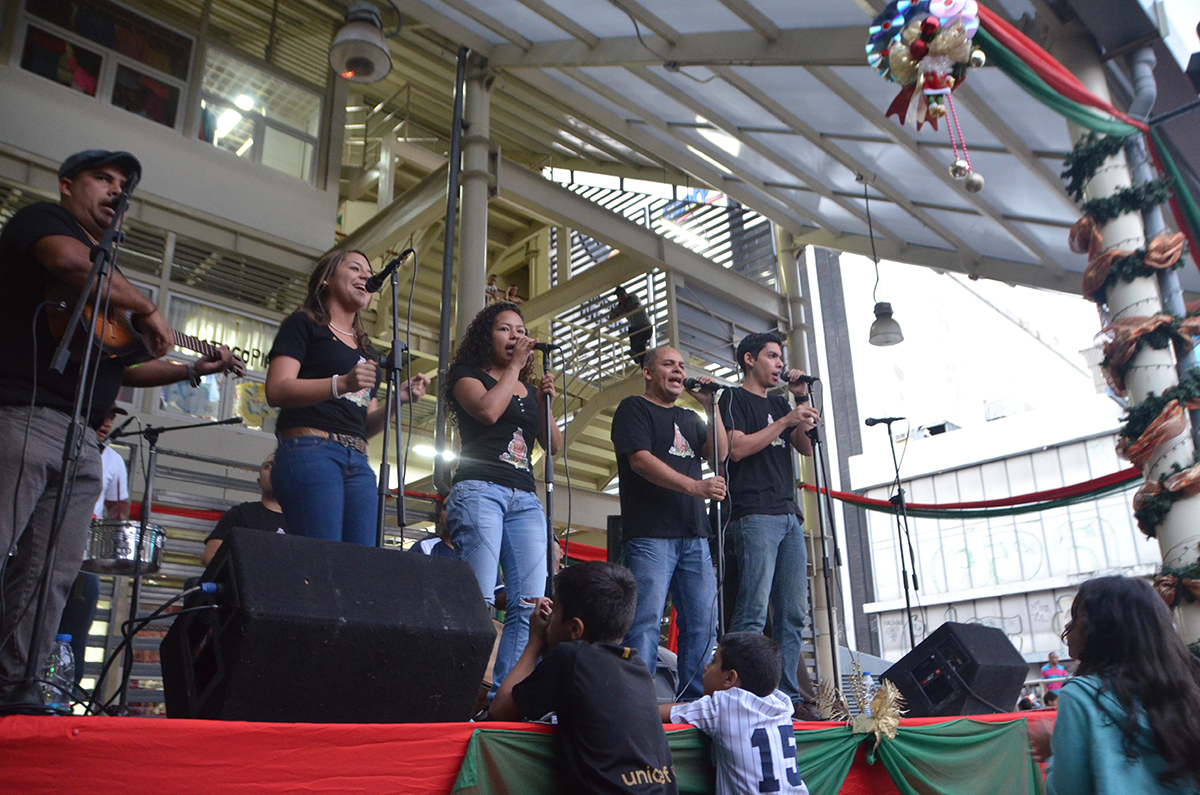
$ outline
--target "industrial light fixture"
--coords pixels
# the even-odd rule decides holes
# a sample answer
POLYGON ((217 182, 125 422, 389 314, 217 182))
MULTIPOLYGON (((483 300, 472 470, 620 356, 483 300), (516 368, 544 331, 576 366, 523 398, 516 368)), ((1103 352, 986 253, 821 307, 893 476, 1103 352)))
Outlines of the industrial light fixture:
MULTIPOLYGON (((382 21, 379 9, 372 3, 365 0, 353 0, 347 10, 345 23, 335 35, 331 45, 329 58, 332 69, 344 79, 359 83, 371 83, 380 81, 391 71, 392 63, 389 49, 382 32, 382 21)), ((400 32, 399 9, 389 0, 397 12, 397 27, 392 37, 400 32)))
POLYGON ((879 260, 875 247, 872 218, 870 212, 868 186, 865 176, 860 174, 856 180, 864 184, 864 198, 873 260, 875 268, 875 282, 872 294, 875 319, 870 328, 869 343, 876 346, 890 346, 902 342, 904 338, 899 324, 893 317, 893 311, 890 303, 878 301, 876 295, 879 282, 879 260))

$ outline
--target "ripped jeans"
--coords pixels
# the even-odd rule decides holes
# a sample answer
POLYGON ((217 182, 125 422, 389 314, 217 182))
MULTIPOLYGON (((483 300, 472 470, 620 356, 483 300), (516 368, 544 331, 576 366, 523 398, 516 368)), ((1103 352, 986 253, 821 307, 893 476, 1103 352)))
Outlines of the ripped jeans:
POLYGON ((485 600, 492 604, 498 580, 498 567, 503 570, 507 596, 505 623, 493 671, 493 685, 489 697, 493 696, 527 645, 530 618, 535 598, 545 595, 547 571, 547 535, 545 514, 536 494, 479 480, 466 480, 454 484, 446 504, 446 520, 458 557, 472 566, 485 600))

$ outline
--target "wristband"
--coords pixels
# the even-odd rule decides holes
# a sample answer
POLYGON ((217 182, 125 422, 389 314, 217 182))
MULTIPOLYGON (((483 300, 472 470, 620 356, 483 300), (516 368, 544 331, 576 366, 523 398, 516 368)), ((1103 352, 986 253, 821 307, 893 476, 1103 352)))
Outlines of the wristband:
POLYGON ((331 387, 333 398, 336 399, 340 398, 337 387, 337 375, 334 375, 331 379, 331 387))
POLYGON ((186 366, 187 372, 187 379, 189 383, 194 389, 201 385, 201 377, 196 374, 194 362, 188 362, 186 366))

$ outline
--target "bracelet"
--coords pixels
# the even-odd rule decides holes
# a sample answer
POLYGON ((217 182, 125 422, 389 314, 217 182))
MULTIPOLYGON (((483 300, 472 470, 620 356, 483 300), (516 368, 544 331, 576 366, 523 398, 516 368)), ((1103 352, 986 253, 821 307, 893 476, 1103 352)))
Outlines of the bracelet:
POLYGON ((188 362, 186 366, 187 372, 187 379, 189 383, 194 389, 201 385, 201 377, 196 374, 194 362, 188 362))
POLYGON ((336 399, 340 398, 337 388, 337 375, 334 375, 331 379, 331 386, 333 398, 336 399))

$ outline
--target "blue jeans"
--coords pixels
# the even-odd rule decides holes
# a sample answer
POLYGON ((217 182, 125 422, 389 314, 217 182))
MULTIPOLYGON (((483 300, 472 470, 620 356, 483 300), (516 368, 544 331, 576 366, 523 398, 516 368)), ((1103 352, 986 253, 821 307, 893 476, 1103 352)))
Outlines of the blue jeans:
POLYGON ((545 514, 536 494, 479 480, 466 480, 454 484, 446 504, 446 523, 459 558, 472 566, 484 598, 489 604, 493 603, 499 568, 503 570, 507 596, 504 626, 493 671, 493 686, 489 697, 494 695, 522 653, 528 641, 529 621, 536 599, 545 595, 547 576, 547 531, 545 514))
POLYGON ((802 632, 807 612, 807 545, 800 521, 795 514, 778 515, 748 515, 735 520, 730 527, 739 569, 739 586, 730 631, 763 632, 769 604, 774 607, 772 636, 782 650, 782 672, 780 689, 794 701, 801 700, 797 677, 802 650, 802 632))
POLYGON ((689 536, 685 538, 633 538, 625 541, 622 550, 623 563, 634 575, 638 590, 634 621, 625 639, 625 645, 633 647, 649 667, 651 675, 655 674, 662 616, 669 591, 676 610, 679 636, 678 677, 684 689, 680 695, 684 698, 698 698, 703 695, 703 668, 711 658, 716 641, 716 582, 707 539, 689 536))
POLYGON ((362 453, 326 439, 313 436, 300 436, 280 442, 271 478, 276 497, 282 508, 291 535, 375 546, 376 541, 377 513, 377 483, 367 457, 362 453))

